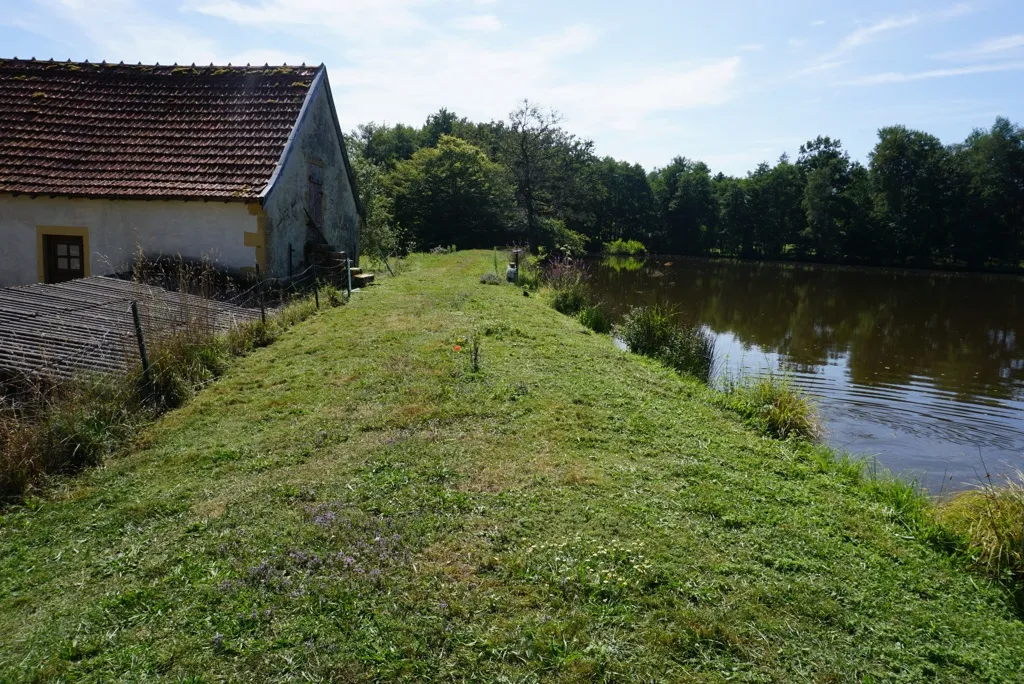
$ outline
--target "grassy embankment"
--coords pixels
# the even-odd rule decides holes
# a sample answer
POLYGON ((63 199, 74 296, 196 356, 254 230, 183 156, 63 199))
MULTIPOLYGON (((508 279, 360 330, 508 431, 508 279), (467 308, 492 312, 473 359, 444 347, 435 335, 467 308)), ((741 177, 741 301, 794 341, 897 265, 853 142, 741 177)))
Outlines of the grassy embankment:
POLYGON ((1003 590, 958 568, 953 560, 908 533, 890 500, 872 497, 854 468, 833 467, 830 453, 819 447, 761 437, 718 406, 709 389, 651 360, 619 352, 610 341, 513 287, 479 285, 479 275, 491 268, 490 252, 413 257, 406 273, 282 334, 276 343, 234 363, 222 379, 148 430, 137 447, 51 494, 5 512, 0 523, 0 679, 124 677, 279 679, 565 679, 844 681, 922 679, 1011 681, 1024 672, 1024 630, 1003 590), (452 349, 459 339, 478 337, 481 369, 473 373, 467 353, 452 349))

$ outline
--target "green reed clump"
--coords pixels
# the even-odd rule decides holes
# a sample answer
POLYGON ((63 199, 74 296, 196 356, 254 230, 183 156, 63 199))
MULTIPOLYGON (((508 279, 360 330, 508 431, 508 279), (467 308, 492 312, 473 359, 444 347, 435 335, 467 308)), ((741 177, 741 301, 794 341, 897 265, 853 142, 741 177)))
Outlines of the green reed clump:
POLYGON ((984 573, 1014 587, 1020 607, 1024 608, 1024 473, 1018 470, 1002 484, 987 482, 977 489, 958 493, 939 503, 936 510, 939 521, 961 537, 965 543, 970 563, 984 573))
POLYGON ((729 383, 724 390, 723 396, 725 405, 738 413, 745 419, 766 434, 781 439, 796 438, 814 441, 820 439, 822 431, 817 411, 812 402, 802 393, 795 389, 788 380, 770 374, 742 381, 729 383))
POLYGON ((658 359, 678 371, 708 382, 713 374, 715 360, 714 337, 700 326, 681 324, 673 311, 659 305, 632 308, 620 325, 614 326, 615 335, 625 343, 632 352, 658 359))
POLYGON ((647 250, 645 246, 640 242, 636 240, 626 240, 618 239, 612 242, 604 243, 603 248, 604 253, 608 255, 635 256, 646 254, 647 250))
POLYGON ((581 323, 588 328, 597 333, 606 334, 610 332, 612 327, 611 318, 603 306, 599 304, 591 304, 583 307, 579 312, 578 317, 581 323))

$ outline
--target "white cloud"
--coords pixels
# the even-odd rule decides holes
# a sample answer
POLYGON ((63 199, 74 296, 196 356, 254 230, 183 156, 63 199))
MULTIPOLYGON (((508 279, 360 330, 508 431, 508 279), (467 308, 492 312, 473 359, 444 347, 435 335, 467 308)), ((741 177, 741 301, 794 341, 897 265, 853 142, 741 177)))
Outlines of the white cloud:
POLYGON ((845 85, 856 85, 861 86, 900 83, 978 74, 1024 70, 1024 61, 1010 62, 945 69, 928 70, 917 72, 886 72, 866 76, 845 82, 845 85))
POLYGON ((738 56, 697 65, 691 64, 668 65, 643 71, 638 79, 634 69, 625 69, 615 73, 607 73, 589 82, 543 88, 541 96, 572 117, 584 131, 595 131, 607 128, 630 130, 640 126, 645 119, 657 114, 711 107, 725 103, 732 98, 742 61, 738 56))
POLYGON ((901 17, 888 17, 872 24, 857 29, 846 36, 840 42, 836 52, 845 52, 878 39, 885 34, 919 23, 921 17, 915 13, 901 17))
POLYGON ((1017 51, 1024 47, 1024 33, 987 39, 965 50, 945 53, 937 57, 944 59, 962 60, 985 59, 1004 56, 1008 52, 1017 51))
POLYGON ((797 72, 802 75, 808 75, 833 70, 847 63, 847 60, 832 60, 834 61, 822 62, 813 64, 797 72))
POLYGON ((940 20, 949 20, 972 14, 975 10, 973 6, 967 3, 961 3, 935 13, 935 17, 940 20))
POLYGON ((442 36, 418 46, 364 46, 349 51, 340 65, 329 64, 331 81, 343 118, 352 124, 386 117, 391 121, 417 122, 443 105, 469 118, 486 120, 502 118, 524 97, 561 110, 580 134, 593 135, 602 130, 636 127, 647 117, 669 111, 717 105, 729 99, 742 61, 737 57, 707 63, 666 65, 653 69, 624 68, 590 73, 585 80, 569 77, 562 65, 564 60, 587 53, 597 47, 600 34, 595 28, 582 24, 506 46, 483 44, 473 39, 442 36))
POLYGON ((764 45, 759 43, 749 43, 747 44, 742 44, 737 46, 736 49, 740 51, 749 52, 755 52, 764 50, 764 45))
POLYGON ((826 20, 820 19, 816 19, 818 20, 812 20, 811 23, 812 26, 822 26, 826 24, 826 20))
POLYGON ((461 17, 455 20, 453 24, 456 28, 466 31, 493 32, 501 30, 502 24, 500 20, 493 15, 480 15, 461 17))
POLYGON ((429 0, 262 0, 256 4, 232 0, 196 0, 185 9, 242 25, 279 30, 283 28, 310 30, 316 33, 325 32, 351 40, 371 41, 384 32, 407 32, 426 27, 415 10, 429 0))
POLYGON ((717 154, 703 155, 702 160, 711 168, 713 173, 725 169, 732 173, 736 169, 753 170, 759 163, 776 160, 783 150, 777 146, 760 145, 744 150, 717 154))
POLYGON ((194 62, 198 64, 222 61, 218 53, 215 41, 199 34, 185 25, 156 16, 143 7, 130 0, 38 0, 37 4, 52 18, 48 25, 40 26, 40 31, 46 31, 51 25, 69 22, 85 37, 96 51, 89 54, 68 55, 74 59, 88 59, 92 61, 160 62, 169 63, 177 61, 186 64, 194 62))
MULTIPOLYGON (((417 123, 443 106, 475 120, 502 119, 524 97, 562 111, 573 131, 588 137, 623 141, 624 149, 664 126, 668 114, 717 107, 735 97, 744 60, 728 55, 696 61, 650 65, 603 59, 602 31, 586 23, 567 24, 544 32, 503 27, 499 12, 473 11, 479 7, 498 8, 491 0, 196 0, 169 16, 160 8, 138 0, 35 0, 42 14, 63 18, 57 37, 71 26, 79 47, 93 45, 98 54, 70 55, 74 58, 191 63, 326 63, 344 128, 372 120, 417 123)), ((664 142, 663 135, 650 143, 660 155, 664 142)))
POLYGON ((800 73, 810 73, 826 70, 852 52, 866 45, 882 40, 890 35, 912 27, 932 23, 949 21, 973 12, 973 7, 965 3, 960 3, 941 10, 923 13, 916 12, 904 15, 892 15, 859 27, 844 36, 833 50, 820 56, 800 73))

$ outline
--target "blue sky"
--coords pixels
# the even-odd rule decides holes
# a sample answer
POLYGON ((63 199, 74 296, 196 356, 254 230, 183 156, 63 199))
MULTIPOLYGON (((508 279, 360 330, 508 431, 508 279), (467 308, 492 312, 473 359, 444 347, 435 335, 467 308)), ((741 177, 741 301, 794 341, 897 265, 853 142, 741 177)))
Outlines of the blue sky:
POLYGON ((795 155, 800 143, 821 133, 840 138, 854 158, 865 159, 881 126, 900 123, 938 135, 946 143, 961 141, 975 127, 989 127, 998 114, 1024 124, 1024 4, 1021 0, 809 2, 634 0, 630 3, 577 0, 44 0, 0 0, 0 56, 172 63, 326 63, 344 128, 369 121, 418 123, 442 105, 472 119, 500 119, 524 97, 562 111, 568 128, 595 141, 597 151, 654 168, 679 155, 706 161, 714 170, 741 175, 762 160, 774 161, 783 151, 795 155))

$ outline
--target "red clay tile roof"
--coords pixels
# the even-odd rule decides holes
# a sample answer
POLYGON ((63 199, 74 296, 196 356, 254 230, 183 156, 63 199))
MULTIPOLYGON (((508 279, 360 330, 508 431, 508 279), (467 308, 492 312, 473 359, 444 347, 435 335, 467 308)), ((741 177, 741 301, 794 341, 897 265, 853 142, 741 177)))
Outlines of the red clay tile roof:
POLYGON ((257 198, 272 176, 319 67, 213 67, 142 66, 0 59, 0 192, 66 196, 165 199, 249 200, 257 198))

